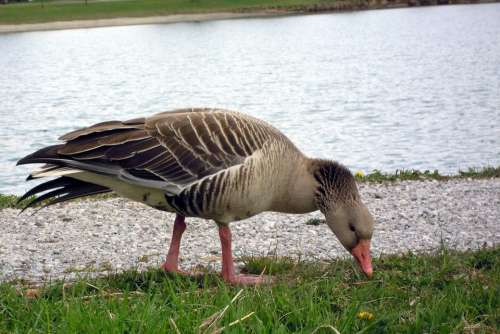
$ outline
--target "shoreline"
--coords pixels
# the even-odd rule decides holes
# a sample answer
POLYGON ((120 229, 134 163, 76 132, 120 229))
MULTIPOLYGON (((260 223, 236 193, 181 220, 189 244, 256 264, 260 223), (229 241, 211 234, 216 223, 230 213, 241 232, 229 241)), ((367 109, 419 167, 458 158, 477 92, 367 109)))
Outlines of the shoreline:
POLYGON ((98 19, 63 21, 36 23, 0 25, 0 33, 7 33, 57 30, 78 29, 107 27, 158 24, 164 24, 188 22, 199 22, 234 19, 268 17, 287 16, 299 14, 301 13, 278 11, 260 11, 247 13, 227 12, 202 13, 194 14, 174 14, 159 16, 135 17, 123 17, 104 19, 98 19))
POLYGON ((387 9, 436 6, 498 3, 500 0, 395 0, 389 2, 388 0, 369 0, 367 1, 338 1, 333 4, 323 5, 313 5, 307 6, 299 5, 297 6, 256 9, 242 8, 235 11, 229 11, 198 13, 173 14, 153 16, 135 17, 128 16, 124 17, 92 19, 69 20, 35 23, 0 24, 0 34, 5 33, 57 30, 123 26, 135 25, 164 24, 187 22, 199 22, 234 19, 274 17, 311 14, 348 12, 366 10, 387 9))

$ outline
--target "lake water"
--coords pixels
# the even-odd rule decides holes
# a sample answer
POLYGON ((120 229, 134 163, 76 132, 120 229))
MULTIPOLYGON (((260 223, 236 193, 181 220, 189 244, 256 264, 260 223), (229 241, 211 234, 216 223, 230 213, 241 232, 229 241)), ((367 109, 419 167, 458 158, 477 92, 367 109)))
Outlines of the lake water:
POLYGON ((181 107, 208 106, 239 110, 267 120, 283 131, 308 155, 339 160, 353 169, 392 171, 403 168, 434 169, 449 173, 465 168, 500 164, 500 4, 486 4, 369 11, 274 18, 219 21, 6 34, 0 35, 0 193, 20 193, 32 185, 23 181, 30 167, 14 167, 18 159, 45 145, 54 144, 59 135, 76 128, 111 119, 127 119, 181 107))

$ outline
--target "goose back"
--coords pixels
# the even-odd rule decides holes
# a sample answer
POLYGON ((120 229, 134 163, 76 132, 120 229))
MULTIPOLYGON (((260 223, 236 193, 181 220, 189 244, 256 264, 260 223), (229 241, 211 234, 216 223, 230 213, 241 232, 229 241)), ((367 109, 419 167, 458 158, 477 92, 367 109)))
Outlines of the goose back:
POLYGON ((94 181, 137 201, 136 189, 154 189, 155 207, 177 212, 187 216, 196 216, 224 221, 241 219, 268 209, 277 193, 284 191, 282 184, 286 183, 288 163, 303 156, 288 138, 266 122, 241 113, 219 109, 182 109, 177 111, 160 113, 147 118, 139 118, 126 121, 109 121, 71 132, 61 137, 66 143, 42 149, 22 159, 19 163, 43 162, 66 169, 73 168, 81 172, 69 176, 88 182, 94 181), (159 191, 165 194, 165 203, 160 205, 158 198, 159 191))

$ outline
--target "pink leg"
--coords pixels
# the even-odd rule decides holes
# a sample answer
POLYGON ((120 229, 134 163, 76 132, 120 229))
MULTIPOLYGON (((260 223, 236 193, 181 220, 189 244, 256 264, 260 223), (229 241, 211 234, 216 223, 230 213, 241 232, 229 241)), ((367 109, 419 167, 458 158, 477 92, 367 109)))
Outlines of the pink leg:
POLYGON ((270 280, 266 277, 262 276, 250 275, 236 275, 234 271, 234 265, 232 255, 231 240, 232 242, 231 232, 229 227, 224 225, 219 225, 219 234, 221 243, 222 251, 222 276, 225 281, 232 284, 255 284, 268 283, 270 280))
POLYGON ((182 273, 178 267, 178 261, 180 245, 182 235, 186 229, 185 218, 184 216, 177 214, 175 219, 173 231, 169 250, 166 259, 165 263, 163 263, 162 267, 165 271, 169 272, 173 272, 182 273))

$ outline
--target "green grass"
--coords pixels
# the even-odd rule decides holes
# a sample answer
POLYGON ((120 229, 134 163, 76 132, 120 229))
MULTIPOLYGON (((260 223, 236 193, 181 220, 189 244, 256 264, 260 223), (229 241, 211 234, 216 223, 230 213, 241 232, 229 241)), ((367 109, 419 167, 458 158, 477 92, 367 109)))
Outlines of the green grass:
POLYGON ((41 22, 64 21, 82 19, 94 19, 124 17, 138 17, 186 13, 228 12, 254 11, 271 9, 294 10, 306 10, 310 8, 327 7, 335 4, 336 0, 144 0, 138 1, 121 0, 117 1, 90 1, 86 6, 84 1, 63 2, 57 1, 11 4, 0 6, 0 24, 36 23, 41 22))
POLYGON ((19 203, 17 203, 19 196, 13 195, 6 195, 0 194, 0 209, 11 208, 23 208, 27 203, 33 199, 34 199, 34 197, 30 197, 26 199, 19 203))
MULTIPOLYGON (((35 196, 31 196, 24 200, 18 203, 17 202, 20 196, 7 194, 0 194, 0 209, 11 208, 15 208, 19 209, 23 208, 31 201, 37 197, 35 196)), ((116 193, 105 193, 101 194, 77 199, 74 200, 77 201, 82 199, 91 200, 103 200, 117 197, 116 193)), ((43 206, 41 205, 47 204, 47 201, 43 201, 42 203, 36 205, 36 207, 43 206)))
POLYGON ((465 171, 459 171, 458 174, 452 175, 446 175, 440 174, 438 170, 430 171, 428 170, 422 171, 410 169, 408 170, 398 170, 394 173, 384 173, 378 170, 374 170, 370 174, 362 175, 357 172, 355 174, 356 180, 363 182, 381 182, 392 181, 415 180, 437 180, 442 181, 446 180, 470 178, 475 179, 496 178, 500 177, 500 166, 496 167, 470 168, 465 171))
POLYGON ((311 218, 307 220, 305 224, 308 225, 317 226, 326 223, 325 219, 313 218, 311 218))
POLYGON ((339 260, 327 263, 296 262, 289 259, 248 259, 247 270, 257 274, 270 267, 278 282, 270 286, 240 288, 226 285, 214 274, 197 279, 168 275, 156 270, 141 273, 132 271, 97 279, 82 279, 71 284, 56 281, 38 289, 28 289, 22 285, 12 283, 0 285, 0 333, 196 333, 218 333, 224 327, 224 333, 337 333, 397 333, 498 333, 500 329, 500 248, 463 253, 457 253, 443 250, 433 256, 408 254, 401 256, 385 256, 374 261, 376 273, 373 279, 367 280, 354 269, 352 261, 339 260), (373 320, 363 320, 357 316, 362 310, 374 315, 373 320))

